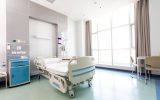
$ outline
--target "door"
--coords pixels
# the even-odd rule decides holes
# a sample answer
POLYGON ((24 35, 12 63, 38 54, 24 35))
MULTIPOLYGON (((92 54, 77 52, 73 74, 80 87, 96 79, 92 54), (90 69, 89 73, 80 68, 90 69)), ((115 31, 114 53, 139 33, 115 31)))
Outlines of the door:
POLYGON ((33 19, 30 19, 29 22, 29 26, 30 42, 30 55, 31 59, 33 57, 41 56, 44 57, 52 57, 56 56, 56 25, 49 23, 33 19))

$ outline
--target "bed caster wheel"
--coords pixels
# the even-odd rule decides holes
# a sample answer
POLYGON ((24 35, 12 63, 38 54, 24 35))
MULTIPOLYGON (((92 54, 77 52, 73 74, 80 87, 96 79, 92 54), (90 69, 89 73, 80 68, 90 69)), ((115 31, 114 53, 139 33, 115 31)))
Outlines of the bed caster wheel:
POLYGON ((93 85, 89 84, 87 85, 90 87, 93 85))
POLYGON ((92 85, 92 83, 90 82, 88 82, 88 86, 91 87, 92 85))
POLYGON ((75 94, 73 90, 70 90, 69 92, 69 96, 73 98, 75 97, 75 94))

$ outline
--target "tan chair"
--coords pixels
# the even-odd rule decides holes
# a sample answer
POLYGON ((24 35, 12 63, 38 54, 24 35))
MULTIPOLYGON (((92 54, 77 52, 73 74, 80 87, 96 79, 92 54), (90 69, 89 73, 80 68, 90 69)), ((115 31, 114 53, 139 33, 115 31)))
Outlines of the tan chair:
POLYGON ((147 83, 147 79, 148 79, 147 75, 147 71, 149 75, 149 80, 150 78, 151 71, 160 71, 160 56, 149 56, 151 57, 146 57, 145 60, 145 75, 146 85, 147 83))

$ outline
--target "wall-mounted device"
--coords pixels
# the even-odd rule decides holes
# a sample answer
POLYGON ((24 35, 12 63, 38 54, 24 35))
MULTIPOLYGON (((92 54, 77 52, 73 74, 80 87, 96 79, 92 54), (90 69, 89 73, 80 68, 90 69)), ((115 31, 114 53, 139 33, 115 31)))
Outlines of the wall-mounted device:
POLYGON ((33 37, 37 39, 42 39, 49 40, 53 39, 51 37, 43 36, 34 35, 33 37))
POLYGON ((16 56, 14 55, 19 56, 19 58, 22 56, 26 56, 24 55, 28 54, 26 50, 26 49, 28 45, 27 44, 19 43, 8 43, 7 46, 7 55, 10 56, 16 56))
POLYGON ((62 38, 58 37, 58 44, 62 44, 62 38))

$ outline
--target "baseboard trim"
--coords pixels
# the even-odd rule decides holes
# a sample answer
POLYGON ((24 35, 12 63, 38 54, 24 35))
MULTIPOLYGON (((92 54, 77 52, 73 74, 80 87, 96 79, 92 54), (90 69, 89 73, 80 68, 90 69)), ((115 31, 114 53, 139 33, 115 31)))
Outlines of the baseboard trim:
POLYGON ((96 66, 96 68, 101 69, 103 69, 106 70, 104 69, 117 71, 126 72, 132 72, 130 70, 118 69, 107 67, 96 66))
MULTIPOLYGON (((111 70, 125 72, 130 72, 130 74, 132 70, 120 69, 121 68, 108 67, 101 66, 97 65, 99 66, 96 65, 96 68, 103 69, 111 70)), ((160 75, 155 74, 151 74, 151 77, 158 78, 160 78, 160 75)), ((143 76, 145 76, 145 73, 140 74, 143 76)), ((137 72, 135 71, 132 73, 137 74, 137 72)))

